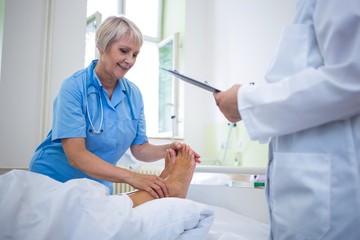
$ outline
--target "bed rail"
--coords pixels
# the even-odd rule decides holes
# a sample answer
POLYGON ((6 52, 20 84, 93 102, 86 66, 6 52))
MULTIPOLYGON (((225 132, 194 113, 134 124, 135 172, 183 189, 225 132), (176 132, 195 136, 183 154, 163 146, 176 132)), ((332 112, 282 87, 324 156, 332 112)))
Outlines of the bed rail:
POLYGON ((195 168, 195 172, 217 173, 236 174, 248 174, 265 175, 266 173, 266 168, 258 167, 241 167, 221 166, 202 166, 200 165, 195 168))

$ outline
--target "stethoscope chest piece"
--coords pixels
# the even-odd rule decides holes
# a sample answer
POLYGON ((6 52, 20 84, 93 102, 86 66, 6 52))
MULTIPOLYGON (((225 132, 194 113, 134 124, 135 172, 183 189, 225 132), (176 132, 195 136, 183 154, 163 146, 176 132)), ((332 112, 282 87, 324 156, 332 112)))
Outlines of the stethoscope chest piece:
POLYGON ((89 132, 95 134, 99 134, 103 132, 103 129, 97 130, 91 128, 90 127, 89 132))

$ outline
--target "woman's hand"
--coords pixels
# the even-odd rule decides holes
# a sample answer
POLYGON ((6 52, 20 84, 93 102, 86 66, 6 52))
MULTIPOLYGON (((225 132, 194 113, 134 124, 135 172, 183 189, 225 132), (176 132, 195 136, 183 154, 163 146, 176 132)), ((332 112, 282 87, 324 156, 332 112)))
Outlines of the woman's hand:
POLYGON ((168 188, 167 188, 165 180, 158 176, 154 175, 146 174, 142 174, 133 172, 130 179, 129 179, 125 182, 127 183, 136 189, 138 189, 143 190, 147 192, 155 198, 160 198, 167 197, 169 194, 168 188))

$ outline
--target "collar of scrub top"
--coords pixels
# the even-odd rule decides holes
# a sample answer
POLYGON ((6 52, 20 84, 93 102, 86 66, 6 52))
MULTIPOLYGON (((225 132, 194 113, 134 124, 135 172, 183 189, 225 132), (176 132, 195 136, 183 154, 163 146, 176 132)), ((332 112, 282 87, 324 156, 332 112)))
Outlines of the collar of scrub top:
MULTIPOLYGON (((119 78, 117 82, 117 86, 115 86, 114 93, 116 92, 118 88, 125 94, 123 95, 113 95, 112 100, 114 101, 112 101, 114 105, 119 103, 124 97, 128 98, 129 102, 129 106, 130 105, 130 101, 128 92, 129 92, 127 84, 125 82, 125 78, 119 78)), ((87 87, 91 86, 89 85, 94 85, 94 86, 100 94, 103 90, 103 86, 101 82, 96 73, 95 69, 96 63, 97 65, 98 60, 93 60, 91 64, 91 66, 89 70, 89 76, 90 82, 87 87)), ((132 111, 132 106, 130 106, 131 108, 132 111)))

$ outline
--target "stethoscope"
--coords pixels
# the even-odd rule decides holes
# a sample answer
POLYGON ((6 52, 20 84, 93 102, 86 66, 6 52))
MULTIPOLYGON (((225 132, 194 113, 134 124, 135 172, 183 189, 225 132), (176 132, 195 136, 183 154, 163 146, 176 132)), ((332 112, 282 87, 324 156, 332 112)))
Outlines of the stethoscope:
POLYGON ((102 99, 101 92, 99 89, 92 81, 94 81, 93 74, 96 63, 94 60, 91 68, 87 73, 86 79, 90 81, 90 84, 87 84, 86 91, 86 98, 85 102, 86 106, 87 116, 90 126, 89 132, 95 134, 100 134, 104 131, 103 128, 104 111, 102 99), (100 123, 98 129, 95 128, 94 123, 90 115, 88 100, 92 93, 96 95, 95 99, 100 105, 100 112, 101 110, 100 117, 100 123), (95 91, 88 91, 91 87, 95 89, 95 91), (99 97, 99 101, 97 101, 97 97, 99 97))
POLYGON ((87 116, 90 126, 89 132, 95 134, 99 134, 103 132, 104 131, 102 127, 103 127, 104 112, 102 99, 99 89, 97 88, 92 84, 87 87, 86 106, 87 116), (95 98, 99 97, 100 111, 100 123, 98 129, 96 129, 90 115, 88 100, 88 99, 91 94, 95 94, 97 97, 95 98), (88 91, 90 87, 94 87, 96 90, 96 92, 90 92, 88 91))
MULTIPOLYGON (((89 132, 95 134, 99 134, 103 133, 103 126, 104 112, 103 103, 102 99, 101 92, 98 87, 96 87, 94 83, 90 83, 87 87, 86 91, 86 106, 87 116, 90 126, 89 132), (91 94, 95 94, 99 98, 100 112, 101 110, 100 117, 100 123, 98 129, 95 128, 94 123, 91 118, 89 108, 88 99, 91 94), (93 91, 89 91, 90 86, 91 87, 95 88, 95 92, 93 91)), ((127 91, 128 92, 126 89, 125 94, 127 99, 129 103, 130 111, 132 119, 134 119, 134 110, 129 98, 127 91)), ((93 73, 94 69, 93 68, 88 72, 90 72, 88 80, 93 81, 93 73)))

